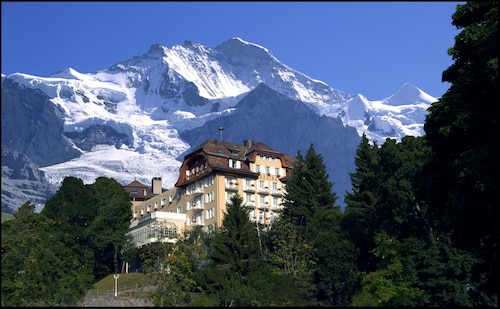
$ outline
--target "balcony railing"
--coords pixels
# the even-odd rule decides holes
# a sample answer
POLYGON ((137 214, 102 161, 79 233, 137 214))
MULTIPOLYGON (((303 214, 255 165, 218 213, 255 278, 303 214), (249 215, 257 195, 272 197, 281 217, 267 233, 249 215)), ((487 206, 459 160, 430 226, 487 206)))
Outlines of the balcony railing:
POLYGON ((243 191, 248 192, 252 192, 252 193, 256 191, 255 186, 253 185, 249 185, 251 186, 245 186, 243 189, 243 191))
POLYGON ((256 205, 255 201, 246 201, 245 203, 246 207, 251 208, 252 208, 252 209, 256 207, 256 205))
POLYGON ((193 221, 192 222, 192 226, 204 226, 205 224, 204 225, 204 220, 195 220, 193 221))
POLYGON ((237 191, 238 189, 238 183, 232 182, 228 183, 226 183, 225 188, 226 190, 231 191, 237 191))

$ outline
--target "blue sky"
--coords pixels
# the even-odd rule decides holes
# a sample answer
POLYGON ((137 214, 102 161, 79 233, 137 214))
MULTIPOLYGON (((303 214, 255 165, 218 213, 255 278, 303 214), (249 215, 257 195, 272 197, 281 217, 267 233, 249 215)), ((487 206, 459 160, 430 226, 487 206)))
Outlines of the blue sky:
POLYGON ((352 94, 361 93, 371 100, 383 99, 394 93, 407 81, 435 97, 440 97, 450 86, 441 81, 442 72, 454 62, 447 53, 459 31, 451 23, 457 5, 465 2, 61 2, 2 2, 1 14, 1 72, 8 75, 16 72, 45 77, 56 71, 70 67, 82 73, 88 73, 109 68, 116 63, 146 53, 152 44, 158 43, 169 48, 189 40, 212 48, 235 36, 265 47, 282 63, 315 79, 321 80, 336 89, 352 94))

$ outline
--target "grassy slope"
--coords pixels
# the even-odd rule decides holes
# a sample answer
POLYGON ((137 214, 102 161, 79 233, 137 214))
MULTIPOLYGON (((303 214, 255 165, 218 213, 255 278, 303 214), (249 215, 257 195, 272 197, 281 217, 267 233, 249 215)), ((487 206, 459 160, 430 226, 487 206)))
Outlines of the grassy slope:
MULTIPOLYGON (((146 285, 147 281, 147 275, 140 273, 130 273, 126 274, 124 273, 120 273, 116 283, 120 286, 126 286, 124 285, 131 286, 136 285, 142 286, 146 285)), ((110 290, 114 289, 115 281, 114 274, 110 274, 101 280, 95 283, 93 288, 100 290, 110 290)))
POLYGON ((14 215, 13 214, 5 213, 2 212, 1 215, 1 222, 3 222, 9 220, 14 219, 14 215))

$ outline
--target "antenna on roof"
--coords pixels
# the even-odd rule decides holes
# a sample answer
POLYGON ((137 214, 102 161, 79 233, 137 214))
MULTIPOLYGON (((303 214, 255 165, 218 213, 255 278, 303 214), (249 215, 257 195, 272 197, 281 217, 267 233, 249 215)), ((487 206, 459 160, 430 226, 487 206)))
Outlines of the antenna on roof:
POLYGON ((225 129, 223 127, 219 127, 220 135, 220 141, 222 141, 222 131, 225 129))

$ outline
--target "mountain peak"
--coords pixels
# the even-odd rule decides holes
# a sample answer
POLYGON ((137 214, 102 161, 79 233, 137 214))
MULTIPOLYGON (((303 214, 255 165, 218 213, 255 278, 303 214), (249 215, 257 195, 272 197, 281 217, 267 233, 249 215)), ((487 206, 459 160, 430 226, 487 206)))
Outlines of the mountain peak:
POLYGON ((402 105, 413 104, 417 102, 422 102, 430 104, 438 100, 437 99, 429 95, 410 83, 406 82, 398 89, 398 91, 386 99, 386 104, 395 106, 402 105))
POLYGON ((216 50, 227 53, 238 53, 236 54, 242 53, 242 57, 267 57, 271 56, 273 58, 271 54, 268 49, 264 47, 257 44, 247 42, 238 37, 234 37, 215 47, 215 51, 216 50))
POLYGON ((70 67, 63 70, 58 71, 50 75, 49 77, 53 78, 57 78, 76 79, 80 79, 82 78, 82 74, 70 67))
POLYGON ((150 48, 146 54, 153 56, 153 55, 157 57, 162 57, 165 53, 165 47, 158 43, 154 43, 156 44, 152 44, 150 48))

